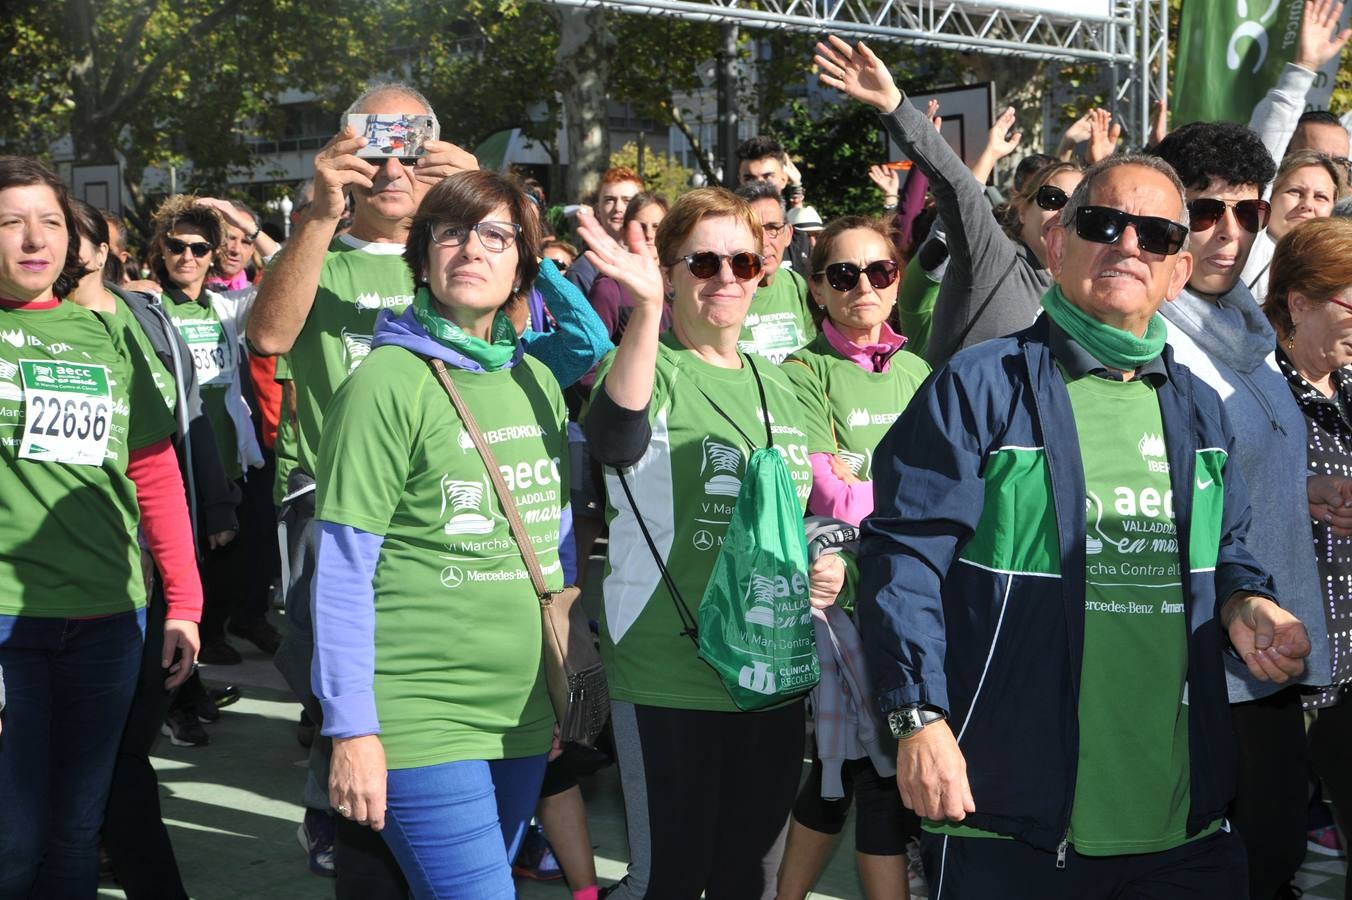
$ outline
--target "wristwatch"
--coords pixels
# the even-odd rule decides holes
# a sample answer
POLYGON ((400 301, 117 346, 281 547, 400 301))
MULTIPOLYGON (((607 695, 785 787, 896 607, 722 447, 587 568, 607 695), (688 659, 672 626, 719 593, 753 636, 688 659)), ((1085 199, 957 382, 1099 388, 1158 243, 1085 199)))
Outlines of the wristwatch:
POLYGON ((890 711, 887 716, 888 725, 894 737, 900 741, 913 736, 929 724, 947 718, 946 713, 938 708, 916 704, 890 711))
POLYGON ((258 225, 255 231, 248 237, 248 241, 252 243, 257 239, 262 230, 260 225, 258 225))

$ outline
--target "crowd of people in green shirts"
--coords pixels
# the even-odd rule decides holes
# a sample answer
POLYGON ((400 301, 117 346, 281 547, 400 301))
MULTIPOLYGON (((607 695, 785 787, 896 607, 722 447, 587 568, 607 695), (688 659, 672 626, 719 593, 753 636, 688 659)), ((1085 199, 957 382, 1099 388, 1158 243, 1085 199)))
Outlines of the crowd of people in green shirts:
MULTIPOLYGON (((298 836, 312 872, 336 878, 341 897, 514 897, 513 876, 562 877, 576 899, 807 897, 854 806, 858 875, 868 898, 907 897, 918 875, 907 849, 922 841, 931 897, 971 896, 977 868, 1017 873, 1040 853, 1057 869, 1138 854, 1189 870, 1244 856, 1225 816, 1190 816, 1224 685, 1219 648, 1253 652, 1224 670, 1254 698, 1304 671, 1334 710, 1344 670, 1309 612, 1275 612, 1295 581, 1244 540, 1250 518, 1231 429, 1210 393, 1191 408, 1197 479, 1181 501, 1176 384, 1197 385, 1173 358, 1264 397, 1178 316, 1154 312, 1165 298, 1202 318, 1254 298, 1181 263, 1233 215, 1243 225, 1273 173, 1247 164, 1197 171, 1194 158, 1267 151, 1241 133, 1179 130, 1148 156, 1114 157, 1103 116, 1087 116, 1088 159, 1029 157, 996 211, 983 184, 1019 141, 1007 112, 970 170, 939 135, 938 109, 913 107, 865 45, 819 44, 823 83, 878 109, 883 126, 914 162, 903 186, 895 168, 873 167, 883 211, 822 221, 805 201, 796 168, 771 138, 743 143, 737 189, 699 188, 672 200, 646 192, 637 172, 613 167, 574 217, 578 246, 552 234, 539 185, 491 172, 451 141, 427 140, 418 156, 372 156, 348 116, 435 117, 414 87, 380 83, 354 100, 316 161, 284 248, 242 206, 179 194, 155 213, 142 272, 122 273, 113 225, 34 160, 0 156, 0 583, 0 897, 92 896, 102 845, 127 897, 187 897, 159 809, 151 752, 157 733, 190 747, 238 692, 203 685, 196 665, 239 662, 227 633, 272 654, 311 726, 298 836), (770 446, 782 456, 811 562, 783 596, 812 625, 825 676, 813 692, 746 711, 691 644, 687 616, 709 587, 755 451, 770 446), (955 751, 982 704, 1040 704, 986 678, 1009 664, 1006 610, 1017 629, 1058 603, 1067 565, 1083 567, 1067 694, 1079 698, 1059 747, 1081 771, 1032 774, 1069 796, 1064 833, 1048 847, 1042 813, 986 807, 987 773, 911 752, 951 730, 955 751), (608 532, 594 633, 608 679, 610 726, 597 748, 562 743, 546 685, 537 565, 547 592, 584 582, 598 537, 608 532), (1112 326, 1069 275, 1092 250, 1169 268, 1137 334, 1112 326), (579 774, 616 762, 628 829, 628 876, 603 889, 597 879, 579 774), (1206 219, 1215 179, 1244 191, 1206 219), (268 587, 278 582, 285 627, 268 622, 268 587), (927 759, 950 794, 925 799, 927 759), (1227 585, 1211 616, 1190 605, 1227 585), (1156 191, 1127 197, 1125 170, 1156 191), (1074 511, 1057 502, 1073 469, 1074 511)), ((1339 552, 1352 485, 1335 463, 1307 479, 1303 419, 1281 380, 1311 409, 1310 459, 1352 431, 1306 390, 1324 344, 1310 345, 1309 289, 1283 236, 1270 275, 1284 345, 1249 321, 1256 364, 1286 399, 1265 409, 1293 454, 1286 540, 1339 552)), ((1047 703, 1034 736, 1008 734, 1010 758, 1046 739, 1047 703)), ((987 718, 962 750, 991 753, 987 718)))

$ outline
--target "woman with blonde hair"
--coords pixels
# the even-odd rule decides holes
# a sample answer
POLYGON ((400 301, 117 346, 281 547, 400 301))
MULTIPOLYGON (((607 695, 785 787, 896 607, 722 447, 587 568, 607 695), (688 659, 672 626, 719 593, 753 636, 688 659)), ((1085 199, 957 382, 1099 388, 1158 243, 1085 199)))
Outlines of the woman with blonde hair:
MULTIPOLYGON (((590 214, 582 213, 580 230, 596 268, 625 286, 636 302, 621 344, 600 368, 585 426, 592 455, 607 466, 609 557, 603 585, 602 650, 611 686, 613 724, 625 794, 631 861, 627 878, 608 896, 614 900, 651 897, 756 898, 768 885, 765 863, 787 818, 799 783, 805 708, 801 696, 760 711, 742 711, 714 670, 695 651, 678 605, 693 616, 706 593, 752 451, 771 444, 785 456, 801 511, 812 488, 803 410, 783 370, 738 349, 740 331, 763 271, 762 226, 750 204, 724 189, 708 188, 686 193, 672 205, 657 231, 655 259, 635 222, 630 224, 625 248, 609 237, 590 214), (659 334, 666 295, 671 297, 672 328, 659 334)), ((828 555, 811 566, 805 588, 813 605, 832 604, 845 579, 840 558, 828 555)))

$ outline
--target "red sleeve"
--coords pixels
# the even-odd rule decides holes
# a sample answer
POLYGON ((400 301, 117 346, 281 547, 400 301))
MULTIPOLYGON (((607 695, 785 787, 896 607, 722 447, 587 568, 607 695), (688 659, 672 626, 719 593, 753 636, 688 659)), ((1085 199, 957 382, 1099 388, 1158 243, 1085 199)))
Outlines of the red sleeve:
POLYGON ((262 425, 261 431, 264 446, 269 449, 274 448, 279 423, 282 399, 282 387, 275 379, 277 357, 265 357, 250 353, 248 359, 255 398, 258 403, 262 425))
POLYGON ((141 523, 150 551, 164 582, 169 618, 196 622, 200 620, 203 599, 183 481, 171 442, 167 438, 149 446, 131 451, 126 472, 135 486, 141 514, 141 523))

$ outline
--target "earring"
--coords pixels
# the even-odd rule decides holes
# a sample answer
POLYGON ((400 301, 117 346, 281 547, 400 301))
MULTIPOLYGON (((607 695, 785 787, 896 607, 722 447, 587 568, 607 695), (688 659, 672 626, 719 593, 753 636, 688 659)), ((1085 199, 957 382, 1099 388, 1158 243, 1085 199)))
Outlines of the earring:
POLYGON ((1294 349, 1294 342, 1295 326, 1293 323, 1288 333, 1288 337, 1285 343, 1286 349, 1290 350, 1294 349))

